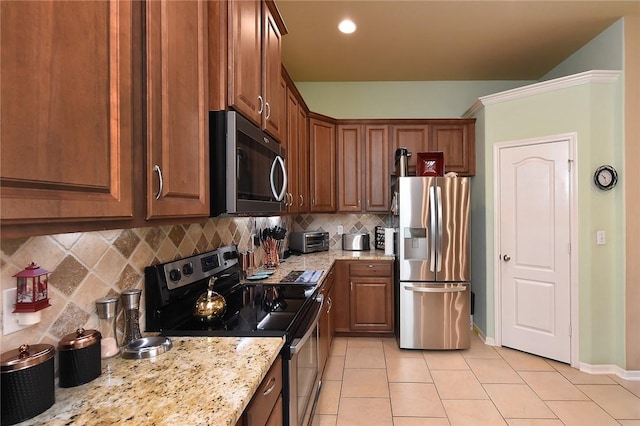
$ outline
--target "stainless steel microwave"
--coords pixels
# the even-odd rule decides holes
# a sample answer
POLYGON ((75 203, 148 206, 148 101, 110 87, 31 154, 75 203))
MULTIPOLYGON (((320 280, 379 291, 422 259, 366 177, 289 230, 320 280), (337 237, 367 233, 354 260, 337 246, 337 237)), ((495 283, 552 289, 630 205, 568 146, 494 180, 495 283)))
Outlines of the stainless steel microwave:
POLYGON ((285 149, 276 141, 236 111, 211 111, 210 116, 210 143, 211 215, 216 216, 224 214, 253 215, 263 215, 283 213, 286 207, 284 202, 287 186, 287 177, 285 163, 285 149))

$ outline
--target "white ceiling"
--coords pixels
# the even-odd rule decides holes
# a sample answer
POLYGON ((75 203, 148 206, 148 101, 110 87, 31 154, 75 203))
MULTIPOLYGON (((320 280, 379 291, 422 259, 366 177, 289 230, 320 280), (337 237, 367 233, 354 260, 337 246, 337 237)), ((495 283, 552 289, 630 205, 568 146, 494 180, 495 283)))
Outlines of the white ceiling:
POLYGON ((640 0, 619 1, 599 0, 588 1, 520 0, 488 1, 441 1, 419 0, 390 1, 382 0, 337 1, 315 0, 278 0, 277 4, 289 33, 283 37, 283 62, 294 81, 431 81, 454 80, 537 80, 624 15, 640 14, 640 0), (358 30, 349 36, 337 31, 339 21, 347 17, 355 21, 358 30))

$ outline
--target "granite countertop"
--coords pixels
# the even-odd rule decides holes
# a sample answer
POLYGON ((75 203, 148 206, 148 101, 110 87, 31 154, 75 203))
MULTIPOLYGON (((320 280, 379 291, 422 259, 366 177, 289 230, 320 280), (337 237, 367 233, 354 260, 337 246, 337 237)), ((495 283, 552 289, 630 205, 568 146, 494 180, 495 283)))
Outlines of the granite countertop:
MULTIPOLYGON (((273 270, 273 274, 267 278, 258 282, 264 284, 276 284, 290 272, 300 270, 324 270, 319 282, 323 281, 335 260, 359 260, 366 261, 377 260, 394 261, 394 255, 385 255, 383 250, 348 251, 339 249, 300 255, 293 255, 281 262, 279 267, 273 270)), ((259 268, 254 273, 265 270, 265 268, 259 268)))
MULTIPOLYGON (((27 425, 108 424, 130 423, 138 425, 171 424, 235 425, 285 343, 284 338, 270 337, 172 337, 173 349, 154 358, 141 360, 127 360, 118 356, 102 361, 102 375, 87 384, 70 388, 55 387, 55 404, 43 413, 23 423, 27 425)), ((395 256, 387 256, 380 250, 360 251, 332 250, 290 257, 283 261, 270 277, 259 282, 276 284, 292 270, 324 270, 319 282, 324 280, 335 260, 393 260, 395 256)))
POLYGON ((124 423, 140 425, 178 424, 235 425, 285 343, 283 338, 199 337, 172 337, 173 349, 154 358, 139 360, 127 360, 118 356, 102 361, 102 375, 87 384, 71 388, 61 388, 56 385, 55 394, 56 402, 48 410, 24 423, 30 425, 103 424, 107 425, 124 423))

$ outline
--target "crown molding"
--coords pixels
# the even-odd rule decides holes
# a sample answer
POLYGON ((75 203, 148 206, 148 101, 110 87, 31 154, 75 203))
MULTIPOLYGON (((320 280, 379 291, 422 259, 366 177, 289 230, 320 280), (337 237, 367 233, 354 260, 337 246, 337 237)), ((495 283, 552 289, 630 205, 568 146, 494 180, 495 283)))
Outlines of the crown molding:
POLYGON ((529 85, 481 97, 463 114, 462 118, 468 118, 474 115, 485 106, 518 99, 529 96, 541 94, 585 84, 594 83, 614 83, 620 76, 623 71, 611 70, 592 70, 529 85))

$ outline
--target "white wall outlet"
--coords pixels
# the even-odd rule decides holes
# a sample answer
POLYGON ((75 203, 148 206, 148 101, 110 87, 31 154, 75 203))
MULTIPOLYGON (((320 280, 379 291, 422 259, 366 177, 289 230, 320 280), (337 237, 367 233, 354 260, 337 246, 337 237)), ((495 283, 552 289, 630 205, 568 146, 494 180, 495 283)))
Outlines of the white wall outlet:
POLYGON ((344 230, 343 225, 338 225, 337 228, 337 233, 339 234, 343 234, 344 232, 344 230))
POLYGON ((13 288, 2 291, 2 309, 3 331, 3 335, 14 333, 30 326, 31 325, 23 325, 18 322, 18 315, 14 314, 13 312, 17 294, 17 288, 13 288))
POLYGON ((602 230, 598 231, 597 230, 597 234, 596 243, 598 245, 602 245, 606 244, 606 232, 602 230))

